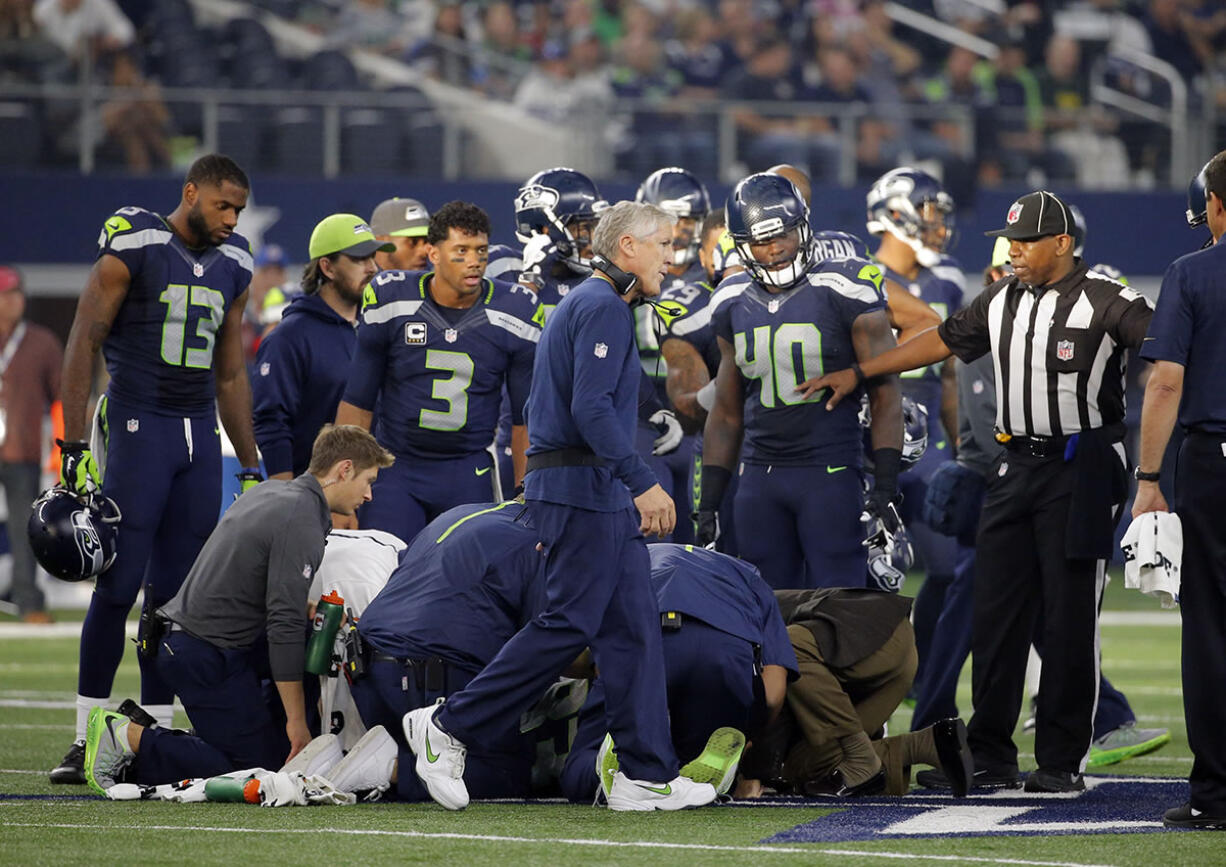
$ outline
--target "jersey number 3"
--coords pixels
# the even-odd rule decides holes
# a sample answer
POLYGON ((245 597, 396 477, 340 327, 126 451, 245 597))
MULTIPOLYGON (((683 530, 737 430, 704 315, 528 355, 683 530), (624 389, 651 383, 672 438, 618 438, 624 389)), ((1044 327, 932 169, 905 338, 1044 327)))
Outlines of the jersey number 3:
POLYGON ((431 395, 433 399, 446 402, 448 409, 444 412, 428 409, 421 409, 419 417, 419 426, 425 429, 440 431, 459 431, 467 422, 468 400, 467 390, 473 380, 474 366, 472 358, 466 353, 432 349, 427 349, 425 364, 426 369, 447 372, 451 375, 433 380, 431 395))
POLYGON ((167 364, 202 369, 211 369, 216 332, 220 329, 224 317, 225 297, 221 292, 205 287, 170 283, 158 299, 168 307, 162 329, 161 357, 167 364), (199 339, 203 345, 187 346, 189 337, 199 339), (189 336, 189 325, 193 321, 195 326, 189 336))

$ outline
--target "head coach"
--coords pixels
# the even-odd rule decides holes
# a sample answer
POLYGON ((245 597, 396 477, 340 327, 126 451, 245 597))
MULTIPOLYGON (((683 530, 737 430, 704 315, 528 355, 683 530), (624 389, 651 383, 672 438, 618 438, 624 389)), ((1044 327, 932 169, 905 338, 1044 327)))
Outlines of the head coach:
POLYGON ((466 747, 488 741, 531 705, 582 650, 590 645, 606 684, 608 729, 618 749, 621 767, 609 795, 610 808, 632 810, 675 809, 712 802, 715 788, 678 777, 678 761, 670 737, 658 612, 650 584, 649 561, 643 534, 666 535, 675 525, 675 507, 635 448, 636 408, 641 375, 631 304, 658 295, 671 253, 673 218, 653 204, 622 202, 603 212, 593 234, 594 274, 571 290, 549 317, 536 352, 526 421, 531 435, 524 497, 545 549, 546 609, 514 636, 474 681, 448 698, 439 712, 428 706, 405 714, 406 739, 416 755, 416 770, 434 799, 452 810, 466 807, 469 798, 461 777, 466 747))
POLYGON ((1038 768, 1026 781, 1027 791, 1064 792, 1084 789, 1082 773, 1089 750, 1099 669, 1097 613, 1119 505, 1126 497, 1123 376, 1126 350, 1139 348, 1152 318, 1151 304, 1127 286, 1089 269, 1074 255, 1074 221, 1068 206, 1051 192, 1037 191, 1019 198, 1008 210, 1005 228, 987 234, 1007 237, 1014 274, 998 280, 944 323, 861 365, 803 383, 798 389, 809 395, 831 386, 831 406, 866 378, 918 368, 955 354, 966 363, 991 353, 997 381, 996 439, 1006 447, 993 464, 977 539, 978 553, 973 588, 973 716, 967 729, 975 761, 975 786, 1018 786, 1017 748, 1011 737, 1020 710, 1028 646, 1040 617, 1044 649, 1062 663, 1043 668, 1034 747, 1038 768))

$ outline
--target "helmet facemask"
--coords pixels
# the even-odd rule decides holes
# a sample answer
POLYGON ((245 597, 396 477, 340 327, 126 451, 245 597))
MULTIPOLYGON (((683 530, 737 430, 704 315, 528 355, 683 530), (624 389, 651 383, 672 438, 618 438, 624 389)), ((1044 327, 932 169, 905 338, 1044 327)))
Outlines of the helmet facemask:
POLYGON ((807 221, 802 221, 790 228, 782 228, 777 217, 761 221, 751 227, 751 233, 763 236, 752 241, 736 238, 736 248, 743 265, 753 279, 762 286, 783 290, 792 288, 804 278, 813 261, 813 251, 812 234, 807 221), (776 238, 789 236, 795 232, 797 248, 790 256, 785 255, 777 262, 763 263, 756 258, 752 250, 753 246, 767 243, 776 238))

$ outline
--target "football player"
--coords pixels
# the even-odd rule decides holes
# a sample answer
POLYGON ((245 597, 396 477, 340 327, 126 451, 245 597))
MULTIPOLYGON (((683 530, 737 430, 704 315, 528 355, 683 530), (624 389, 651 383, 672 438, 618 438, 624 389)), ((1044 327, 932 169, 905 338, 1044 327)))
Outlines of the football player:
POLYGON ((476 205, 457 201, 444 205, 431 218, 427 239, 433 272, 385 271, 367 286, 357 351, 337 416, 339 424, 356 424, 369 430, 375 420, 378 439, 400 460, 379 479, 372 503, 358 515, 363 527, 384 530, 409 541, 431 519, 455 505, 490 500, 494 467, 488 444, 493 440, 504 382, 509 393, 516 482, 522 479, 527 436, 523 414, 543 313, 532 290, 484 277, 488 258, 489 219, 476 205))
MULTIPOLYGON (((108 703, 114 677, 123 654, 125 621, 141 587, 148 613, 173 598, 218 519, 221 505, 221 459, 218 412, 244 468, 239 475, 244 491, 261 479, 252 424, 251 394, 244 359, 241 324, 254 264, 247 240, 234 231, 251 189, 246 173, 228 157, 212 153, 195 161, 187 172, 179 205, 166 217, 138 207, 123 207, 106 221, 99 236, 99 254, 78 304, 64 359, 61 484, 80 494, 99 487, 123 512, 121 551, 113 566, 99 577, 81 633, 75 744, 51 775, 51 782, 84 783, 84 736, 90 709, 108 703), (97 404, 92 437, 87 439, 86 412, 95 358, 103 350, 111 382, 97 404)), ((173 693, 146 658, 141 658, 141 702, 163 726, 171 725, 173 693)))
MULTIPOLYGON (((718 537, 716 511, 735 467, 739 485, 734 510, 740 556, 755 564, 773 588, 833 586, 864 587, 867 573, 862 528, 861 443, 857 409, 848 407, 841 415, 800 397, 798 386, 815 372, 851 359, 865 360, 895 345, 882 292, 880 268, 863 258, 835 257, 816 262, 807 206, 795 186, 782 176, 757 173, 739 182, 725 207, 729 230, 746 271, 725 281, 709 305, 721 355, 714 404, 704 429, 702 486, 696 542, 705 545, 718 537)), ((896 377, 866 382, 871 404, 874 484, 863 511, 893 531, 900 527, 895 507, 902 440, 902 415, 896 377)))
MULTIPOLYGON (((875 255, 886 278, 896 283, 905 293, 927 304, 942 319, 961 308, 965 282, 960 264, 943 253, 952 239, 954 202, 935 177, 918 169, 903 167, 887 172, 874 183, 866 197, 868 231, 881 240, 875 255)), ((902 392, 927 410, 932 435, 918 464, 901 475, 900 487, 903 497, 900 513, 927 576, 915 602, 916 641, 921 665, 916 676, 916 692, 922 689, 928 650, 946 591, 953 579, 957 554, 955 540, 930 528, 921 517, 928 479, 937 468, 952 459, 957 432, 957 388, 955 364, 952 359, 941 365, 909 371, 900 377, 902 392)))

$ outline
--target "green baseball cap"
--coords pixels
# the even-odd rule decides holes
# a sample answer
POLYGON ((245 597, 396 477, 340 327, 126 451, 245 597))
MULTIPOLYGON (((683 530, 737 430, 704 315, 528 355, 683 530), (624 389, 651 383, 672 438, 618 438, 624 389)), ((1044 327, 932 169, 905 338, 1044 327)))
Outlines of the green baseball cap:
POLYGON ((360 217, 354 214, 340 213, 328 216, 318 223, 311 234, 309 245, 309 257, 313 260, 338 253, 343 253, 355 258, 364 258, 376 252, 393 252, 396 246, 390 242, 377 242, 371 227, 360 217))

